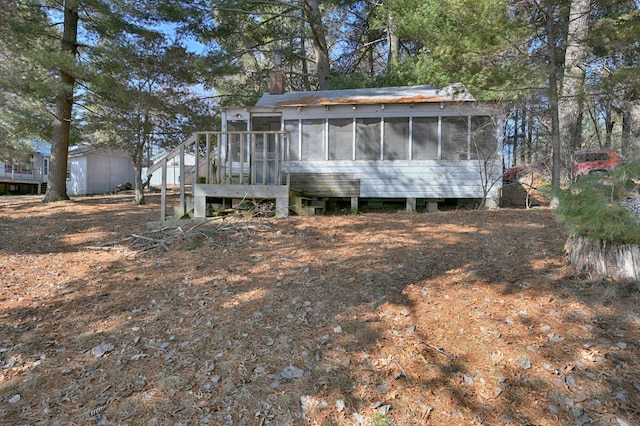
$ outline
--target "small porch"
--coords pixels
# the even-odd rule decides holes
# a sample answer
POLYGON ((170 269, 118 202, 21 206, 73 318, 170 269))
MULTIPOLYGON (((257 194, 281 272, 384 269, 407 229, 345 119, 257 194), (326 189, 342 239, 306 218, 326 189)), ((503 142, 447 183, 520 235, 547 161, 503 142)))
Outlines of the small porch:
POLYGON ((39 195, 46 189, 46 180, 43 176, 42 170, 38 168, 28 167, 25 168, 13 163, 8 163, 0 166, 0 193, 35 193, 39 195))
POLYGON ((187 215, 197 218, 204 218, 217 209, 221 210, 230 206, 232 200, 275 200, 275 214, 279 217, 288 217, 289 205, 290 171, 289 148, 290 143, 288 131, 214 131, 210 132, 198 132, 146 170, 148 177, 159 170, 161 174, 161 220, 167 220, 167 164, 177 163, 179 168, 179 205, 174 208, 173 218, 181 218, 187 215))

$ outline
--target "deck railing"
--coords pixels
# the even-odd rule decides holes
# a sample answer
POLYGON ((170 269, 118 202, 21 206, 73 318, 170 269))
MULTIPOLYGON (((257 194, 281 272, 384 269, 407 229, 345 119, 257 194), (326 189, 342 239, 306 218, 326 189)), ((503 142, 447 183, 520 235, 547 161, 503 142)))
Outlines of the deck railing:
POLYGON ((42 170, 39 168, 34 168, 29 171, 24 171, 10 164, 0 167, 0 177, 4 180, 9 180, 23 182, 29 182, 38 183, 42 182, 42 170))
POLYGON ((177 213, 180 217, 187 213, 187 193, 196 183, 216 185, 235 184, 258 185, 290 185, 289 133, 284 131, 212 131, 195 133, 191 137, 148 168, 147 173, 148 177, 157 170, 161 170, 162 175, 161 186, 161 221, 166 217, 167 164, 172 161, 177 161, 179 165, 180 203, 177 213))

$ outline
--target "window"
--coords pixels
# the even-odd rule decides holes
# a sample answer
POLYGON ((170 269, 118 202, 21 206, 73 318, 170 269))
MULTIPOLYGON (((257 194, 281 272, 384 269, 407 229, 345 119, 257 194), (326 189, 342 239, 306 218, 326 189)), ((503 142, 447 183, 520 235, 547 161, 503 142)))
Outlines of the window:
POLYGON ((442 117, 442 139, 441 160, 466 160, 468 157, 468 118, 466 117, 442 117))
POLYGON ((323 130, 324 128, 324 123, 322 119, 308 119, 302 121, 302 143, 301 160, 325 160, 324 134, 323 130))
POLYGON ((353 156, 353 119, 349 118, 344 118, 340 119, 328 119, 329 131, 328 138, 329 156, 329 160, 352 160, 353 156))
POLYGON ((385 118, 384 125, 384 160, 406 160, 408 157, 409 131, 409 118, 385 118))
POLYGON ((71 180, 71 163, 67 163, 66 180, 71 180))
POLYGON ((495 155, 497 147, 496 132, 496 128, 491 117, 485 116, 474 116, 471 121, 472 125, 471 132, 471 159, 490 159, 495 155))
POLYGON ((381 122, 381 118, 361 118, 356 120, 356 160, 380 160, 381 144, 380 136, 381 122))
MULTIPOLYGON (((247 143, 248 138, 246 138, 242 135, 236 135, 229 135, 227 143, 228 143, 229 154, 230 160, 236 162, 240 161, 241 145, 247 143)), ((247 121, 240 120, 236 121, 227 121, 227 131, 247 131, 247 121)), ((246 144, 244 148, 245 153, 249 153, 246 144)), ((246 156, 249 154, 245 154, 245 158, 246 156)), ((242 160, 246 162, 246 159, 242 160)))
POLYGON ((289 132, 290 154, 290 160, 295 161, 300 159, 300 146, 299 139, 300 133, 299 120, 285 120, 284 123, 284 130, 289 132))
POLYGON ((413 120, 412 133, 413 137, 412 148, 412 159, 417 160, 434 160, 438 159, 438 117, 415 117, 413 120))

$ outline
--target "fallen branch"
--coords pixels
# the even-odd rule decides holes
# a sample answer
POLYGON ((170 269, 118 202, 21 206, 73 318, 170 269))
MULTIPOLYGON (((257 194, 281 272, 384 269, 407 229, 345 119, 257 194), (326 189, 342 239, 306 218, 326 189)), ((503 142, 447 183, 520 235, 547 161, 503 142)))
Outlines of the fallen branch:
POLYGON ((416 338, 417 340, 421 342, 427 346, 431 349, 451 360, 455 359, 455 357, 453 356, 448 355, 443 349, 436 346, 422 339, 418 338, 416 338))
POLYGON ((133 237, 146 240, 149 241, 159 244, 166 250, 164 251, 169 251, 169 249, 165 242, 165 241, 152 238, 136 234, 132 234, 133 237))
POLYGON ((122 247, 98 246, 85 246, 84 248, 88 250, 93 250, 112 251, 121 251, 126 249, 122 247))
POLYGON ((111 246, 119 244, 123 242, 132 240, 134 238, 130 236, 131 237, 122 238, 122 239, 111 242, 109 242, 102 245, 104 246, 111 246))

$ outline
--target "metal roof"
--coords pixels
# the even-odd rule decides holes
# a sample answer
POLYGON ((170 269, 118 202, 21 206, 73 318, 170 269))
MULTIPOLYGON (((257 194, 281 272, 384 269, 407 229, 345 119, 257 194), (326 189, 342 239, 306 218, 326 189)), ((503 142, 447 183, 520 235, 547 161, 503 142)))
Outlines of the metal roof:
POLYGON ((428 85, 418 86, 375 88, 297 92, 286 92, 282 94, 275 94, 265 93, 255 105, 259 107, 280 106, 299 106, 322 105, 357 104, 428 103, 439 102, 470 101, 475 100, 462 83, 456 83, 440 89, 428 85))

